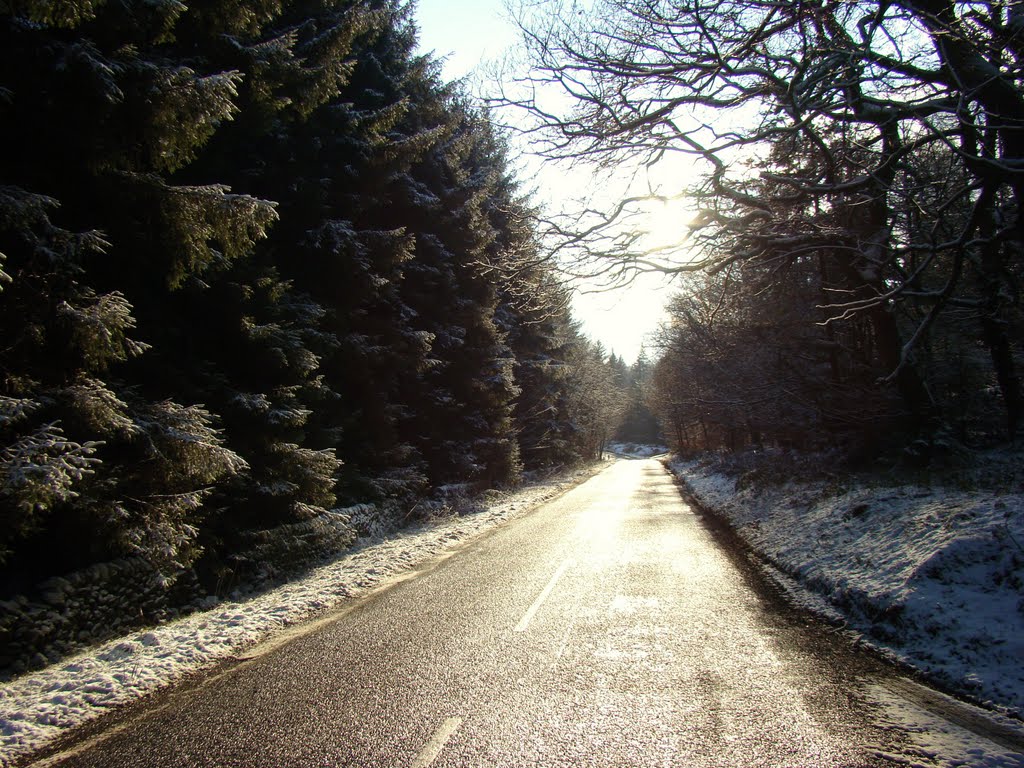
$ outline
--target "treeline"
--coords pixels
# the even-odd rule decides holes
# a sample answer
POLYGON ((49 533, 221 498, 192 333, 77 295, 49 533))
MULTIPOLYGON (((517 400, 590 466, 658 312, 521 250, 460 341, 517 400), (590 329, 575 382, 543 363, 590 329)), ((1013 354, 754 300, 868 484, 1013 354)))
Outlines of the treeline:
POLYGON ((596 454, 607 419, 585 394, 605 386, 610 369, 602 351, 580 335, 568 312, 568 294, 545 264, 526 203, 512 175, 507 147, 484 114, 455 87, 442 82, 436 61, 417 55, 410 7, 396 0, 140 2, 26 0, 0 4, 0 329, 0 596, 23 593, 41 578, 120 558, 143 559, 167 586, 188 571, 208 587, 253 574, 275 546, 294 562, 347 545, 355 533, 345 510, 372 508, 398 521, 443 485, 466 484, 476 489, 515 483, 522 473, 577 462, 596 454))
POLYGON ((1007 402, 1020 383, 1015 374, 1006 376, 1006 393, 993 362, 992 341, 1004 347, 1009 371, 1019 366, 1024 319, 1015 296, 1022 275, 1017 264, 1003 271, 997 339, 986 334, 981 277, 970 267, 956 291, 962 303, 928 319, 934 299, 889 302, 839 319, 833 305, 836 297, 857 295, 835 256, 847 248, 828 244, 798 256, 782 255, 768 263, 737 263, 722 271, 687 279, 688 287, 671 298, 659 342, 662 353, 654 371, 650 402, 667 434, 681 452, 773 446, 803 450, 838 450, 857 464, 882 458, 917 465, 952 459, 964 448, 981 448, 1005 443, 1020 433, 1019 419, 1007 402))
POLYGON ((649 446, 663 442, 662 426, 656 413, 651 407, 654 401, 653 376, 655 368, 642 345, 635 362, 629 365, 621 358, 613 354, 609 360, 609 365, 612 369, 618 407, 616 413, 614 440, 622 442, 649 446))
MULTIPOLYGON (((1024 427, 1022 280, 1024 269, 1019 167, 1024 118, 1020 9, 979 3, 978 13, 912 2, 898 8, 838 4, 835 8, 782 14, 779 29, 763 37, 769 49, 791 32, 801 40, 775 54, 752 57, 758 80, 787 83, 766 99, 773 128, 756 140, 763 154, 749 164, 752 174, 706 189, 695 233, 711 268, 690 279, 671 304, 658 373, 659 407, 682 450, 767 446, 840 450, 858 463, 883 458, 916 465, 951 459, 963 448, 989 446, 1017 439, 1024 427), (823 75, 828 61, 843 61, 841 74, 823 75), (798 65, 786 58, 799 49, 798 65)), ((746 27, 739 36, 762 35, 746 27)))
POLYGON ((901 457, 923 462, 958 448, 1018 440, 1024 425, 1022 278, 1024 274, 1024 11, 1021 3, 908 0, 897 2, 778 3, 773 0, 735 0, 721 3, 597 0, 588 8, 518 3, 535 88, 551 82, 563 86, 562 100, 513 88, 494 101, 527 114, 547 156, 613 167, 623 162, 655 169, 669 157, 677 174, 700 173, 685 190, 671 181, 603 211, 585 211, 554 228, 564 245, 601 258, 604 273, 658 270, 689 275, 673 305, 657 372, 655 405, 669 434, 683 451, 767 445, 840 449, 858 458, 901 457), (630 232, 630 216, 650 201, 688 200, 697 209, 691 221, 681 221, 675 246, 638 254, 639 232, 630 232))
MULTIPOLYGON (((809 237, 798 254, 782 252, 768 258, 739 261, 718 272, 687 278, 687 287, 671 299, 660 338, 661 356, 655 369, 650 403, 674 444, 683 452, 773 446, 803 450, 837 450, 857 464, 882 459, 920 465, 952 459, 963 449, 994 446, 1019 436, 1021 424, 1015 406, 1024 322, 1016 292, 1022 276, 1017 258, 1007 258, 996 279, 1000 284, 998 305, 987 305, 983 272, 965 261, 953 301, 940 313, 929 316, 947 275, 918 276, 918 287, 897 301, 877 301, 883 285, 897 285, 909 266, 891 261, 876 289, 864 288, 847 260, 855 245, 836 240, 815 246, 809 237), (844 315, 834 304, 859 295, 871 298, 865 310, 844 315), (998 313, 997 335, 986 331, 988 311, 998 313), (995 354, 1005 355, 1004 387, 995 354)), ((1007 243, 1007 256, 1017 247, 1007 243)))

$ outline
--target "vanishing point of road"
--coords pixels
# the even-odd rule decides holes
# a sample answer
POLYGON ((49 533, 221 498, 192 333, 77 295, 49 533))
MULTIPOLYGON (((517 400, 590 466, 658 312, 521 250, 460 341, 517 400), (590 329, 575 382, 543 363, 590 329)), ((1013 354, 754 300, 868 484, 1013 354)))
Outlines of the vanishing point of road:
POLYGON ((759 587, 740 557, 729 555, 697 513, 685 503, 671 475, 655 460, 621 460, 558 498, 293 635, 255 648, 248 655, 88 726, 46 753, 35 765, 100 768, 299 767, 555 766, 704 767, 893 765, 882 756, 899 750, 899 734, 874 722, 871 705, 857 692, 886 669, 852 651, 828 629, 786 608, 759 587))

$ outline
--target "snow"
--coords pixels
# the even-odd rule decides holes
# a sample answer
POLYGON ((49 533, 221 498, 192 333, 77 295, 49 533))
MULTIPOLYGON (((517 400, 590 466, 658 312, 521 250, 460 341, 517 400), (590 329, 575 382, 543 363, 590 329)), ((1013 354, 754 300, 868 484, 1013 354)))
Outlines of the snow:
POLYGON ((934 768, 940 766, 951 768, 967 767, 974 768, 1019 768, 1024 756, 1010 748, 936 715, 881 686, 872 686, 869 692, 871 699, 880 707, 876 715, 880 723, 907 735, 909 743, 903 746, 898 755, 881 749, 876 753, 891 760, 894 764, 910 766, 914 768, 934 768))
POLYGON ((842 488, 834 481, 738 484, 711 462, 674 460, 669 466, 686 482, 702 504, 723 516, 765 562, 765 571, 795 602, 836 622, 857 638, 898 662, 917 669, 934 682, 989 709, 1018 718, 1024 716, 1024 549, 1024 494, 937 486, 905 485, 890 487, 852 483, 842 488))
POLYGON ((618 442, 607 445, 607 451, 619 457, 640 459, 649 458, 665 454, 668 452, 668 448, 662 445, 651 445, 626 442, 618 442))
POLYGON ((423 562, 533 508, 581 481, 581 472, 533 482, 512 493, 491 492, 478 510, 460 516, 448 515, 386 537, 378 534, 358 541, 353 549, 302 578, 246 600, 220 601, 209 597, 210 608, 164 625, 116 639, 0 686, 0 766, 8 766, 21 756, 38 749, 74 727, 193 673, 210 667, 282 632, 285 628, 325 612, 341 602, 363 594, 423 562))

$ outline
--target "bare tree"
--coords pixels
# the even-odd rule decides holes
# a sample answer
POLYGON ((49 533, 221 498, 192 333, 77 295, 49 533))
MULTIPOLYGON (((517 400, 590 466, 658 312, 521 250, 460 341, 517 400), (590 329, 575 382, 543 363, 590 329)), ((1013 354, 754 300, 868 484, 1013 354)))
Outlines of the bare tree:
POLYGON ((573 421, 576 434, 575 441, 584 460, 601 459, 609 441, 617 430, 625 410, 625 393, 615 381, 615 373, 602 346, 580 337, 567 361, 571 369, 569 390, 570 394, 567 410, 573 421))
POLYGON ((604 206, 584 206, 547 222, 556 252, 573 256, 614 280, 627 280, 638 271, 719 271, 739 262, 783 263, 821 258, 828 322, 866 318, 879 369, 900 394, 910 431, 935 430, 938 410, 915 355, 944 311, 970 312, 989 354, 1005 408, 1007 429, 1012 437, 1024 415, 1024 397, 1016 369, 1019 344, 1011 331, 1022 250, 1021 194, 1024 181, 1024 3, 939 0, 778 2, 774 0, 599 0, 585 4, 564 0, 525 0, 515 8, 532 68, 523 76, 510 78, 493 102, 520 115, 536 151, 544 157, 608 170, 628 165, 637 172, 696 163, 704 170, 689 188, 650 187, 604 206), (653 254, 643 248, 636 216, 648 202, 684 195, 696 202, 697 218, 680 224, 677 241, 653 254))

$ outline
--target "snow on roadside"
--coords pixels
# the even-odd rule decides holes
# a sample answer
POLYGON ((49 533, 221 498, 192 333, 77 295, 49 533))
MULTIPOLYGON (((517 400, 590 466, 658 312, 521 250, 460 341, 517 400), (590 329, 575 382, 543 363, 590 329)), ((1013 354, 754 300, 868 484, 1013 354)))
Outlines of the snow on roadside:
POLYGON ((393 576, 533 508, 581 481, 589 473, 584 471, 532 484, 487 504, 480 511, 416 526, 386 538, 359 541, 356 548, 298 580, 246 600, 220 603, 213 608, 146 631, 137 632, 93 648, 0 686, 0 766, 8 766, 17 758, 38 749, 71 728, 231 656, 282 629, 316 615, 348 598, 362 594, 393 576))
POLYGON ((898 731, 908 738, 897 755, 881 747, 874 753, 896 764, 916 768, 1020 768, 1022 755, 1012 748, 977 733, 891 692, 883 686, 871 685, 866 693, 878 708, 877 716, 880 723, 898 731))
POLYGON ((608 445, 607 448, 610 453, 620 457, 640 459, 649 458, 668 453, 668 448, 662 445, 641 444, 629 442, 616 442, 608 445))
POLYGON ((776 580, 809 609, 842 621, 865 642, 988 707, 1020 718, 1024 713, 1024 549, 1024 495, 915 486, 834 488, 821 481, 737 488, 735 480, 703 462, 675 460, 670 465, 704 505, 724 516, 744 539, 776 570, 776 580))

